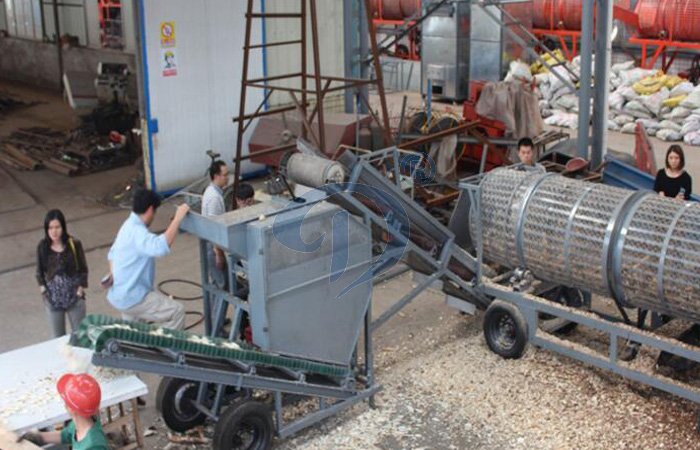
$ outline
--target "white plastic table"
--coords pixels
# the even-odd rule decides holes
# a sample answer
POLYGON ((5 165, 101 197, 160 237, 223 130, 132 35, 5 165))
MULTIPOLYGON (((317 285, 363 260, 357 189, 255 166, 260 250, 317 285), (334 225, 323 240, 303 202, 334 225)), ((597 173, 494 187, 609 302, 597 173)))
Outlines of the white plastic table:
POLYGON ((62 422, 70 418, 56 389, 56 382, 64 373, 87 372, 94 376, 100 384, 102 394, 101 409, 147 394, 147 386, 131 372, 117 371, 96 367, 89 364, 93 352, 87 349, 66 346, 68 335, 52 340, 0 354, 0 421, 4 428, 19 434, 31 429, 45 427, 62 422))

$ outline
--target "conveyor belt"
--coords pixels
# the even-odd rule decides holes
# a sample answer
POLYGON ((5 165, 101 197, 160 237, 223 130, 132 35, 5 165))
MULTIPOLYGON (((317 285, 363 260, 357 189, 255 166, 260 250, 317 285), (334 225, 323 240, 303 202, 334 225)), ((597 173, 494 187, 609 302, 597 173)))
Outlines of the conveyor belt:
POLYGON ((167 329, 136 322, 131 322, 100 315, 88 315, 83 321, 75 334, 74 345, 92 349, 96 352, 102 352, 112 340, 138 346, 168 349, 213 359, 235 360, 248 364, 254 364, 333 377, 346 377, 350 372, 350 368, 271 354, 256 350, 250 345, 240 342, 234 342, 223 339, 203 336, 176 330, 167 329))

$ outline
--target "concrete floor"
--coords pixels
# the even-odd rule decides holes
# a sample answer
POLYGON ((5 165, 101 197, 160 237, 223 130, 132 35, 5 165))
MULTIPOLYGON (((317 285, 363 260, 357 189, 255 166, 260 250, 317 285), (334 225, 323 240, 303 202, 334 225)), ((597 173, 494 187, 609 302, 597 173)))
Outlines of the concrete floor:
MULTIPOLYGON (((106 252, 128 211, 106 207, 98 201, 109 193, 119 191, 135 174, 135 167, 126 167, 115 170, 76 178, 68 178, 48 171, 22 172, 0 168, 0 287, 1 308, 0 321, 0 353, 50 338, 47 322, 34 277, 36 244, 42 236, 43 216, 49 208, 61 208, 65 214, 70 232, 83 241, 90 270, 88 294, 88 313, 115 314, 99 285, 99 279, 107 270, 106 252)), ((377 349, 411 341, 416 330, 439 326, 445 317, 453 317, 456 313, 442 304, 440 295, 426 293, 417 298, 415 303, 381 329, 377 336, 377 349)), ((76 123, 58 95, 0 83, 0 90, 10 90, 44 103, 20 110, 0 121, 0 139, 16 127, 41 125, 68 129, 76 123)), ((198 244, 192 236, 180 234, 171 255, 157 262, 157 281, 176 278, 199 281, 198 244)), ((403 277, 386 284, 375 292, 374 301, 375 318, 412 285, 408 278, 403 277)), ((149 387, 148 406, 141 412, 146 427, 158 423, 154 397, 159 378, 147 374, 144 378, 149 387)), ((634 137, 612 133, 610 137, 611 147, 623 151, 632 151, 634 137)), ((700 150, 686 147, 689 172, 700 177, 700 150)), ((173 210, 167 204, 159 211, 154 229, 165 228, 173 210)), ((162 448, 166 443, 161 425, 158 438, 149 438, 148 448, 162 448)), ((392 94, 388 100, 394 118, 402 94, 392 94)), ((173 287, 179 295, 187 295, 193 292, 179 286, 173 287)), ((199 302, 186 303, 187 310, 200 310, 199 302)), ((657 149, 666 148, 666 143, 654 142, 657 149)), ((420 104, 413 94, 411 104, 420 104)), ((664 157, 657 152, 657 159, 664 157)))

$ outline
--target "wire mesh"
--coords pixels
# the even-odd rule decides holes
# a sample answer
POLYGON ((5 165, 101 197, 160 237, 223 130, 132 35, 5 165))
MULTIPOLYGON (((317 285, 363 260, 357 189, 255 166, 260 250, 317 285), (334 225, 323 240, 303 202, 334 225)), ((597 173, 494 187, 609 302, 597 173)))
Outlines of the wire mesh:
POLYGON ((472 214, 471 232, 473 237, 480 217, 482 226, 484 259, 508 267, 520 266, 531 270, 537 278, 608 296, 614 295, 608 287, 615 287, 619 299, 629 305, 689 319, 700 322, 700 205, 685 203, 650 194, 634 202, 631 191, 599 184, 593 184, 559 176, 550 176, 508 169, 497 169, 486 176, 481 185, 481 214, 472 214))

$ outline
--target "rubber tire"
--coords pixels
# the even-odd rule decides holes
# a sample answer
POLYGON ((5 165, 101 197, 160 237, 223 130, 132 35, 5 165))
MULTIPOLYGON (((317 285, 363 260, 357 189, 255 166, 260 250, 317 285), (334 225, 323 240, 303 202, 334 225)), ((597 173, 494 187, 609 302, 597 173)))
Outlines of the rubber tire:
POLYGON ((483 326, 484 335, 488 346, 491 351, 506 359, 518 359, 523 355, 526 349, 528 341, 528 329, 526 320, 518 308, 514 305, 501 300, 494 300, 488 307, 484 317, 483 326), (509 320, 512 327, 512 342, 505 346, 503 342, 499 342, 498 335, 502 333, 501 329, 501 323, 502 319, 509 320))
MULTIPOLYGON (((564 287, 565 291, 561 293, 563 297, 563 302, 561 298, 552 299, 547 296, 542 297, 551 301, 568 306, 576 307, 577 308, 582 306, 583 302, 583 292, 577 289, 564 287), (575 295, 576 299, 573 298, 575 295)), ((570 322, 554 332, 558 335, 564 336, 568 335, 577 329, 578 323, 574 322, 570 322)), ((540 320, 547 320, 546 315, 540 315, 540 320)))
MULTIPOLYGON (((183 417, 178 411, 176 396, 179 390, 189 383, 193 386, 187 390, 188 397, 196 399, 199 383, 189 380, 177 378, 163 377, 159 385, 156 396, 156 405, 157 409, 161 414, 166 425, 172 430, 178 432, 184 432, 204 423, 207 417, 204 413, 201 412, 183 417)), ((190 408, 195 408, 191 405, 190 408)))
POLYGON ((242 399, 234 402, 222 412, 214 428, 213 445, 213 450, 232 450, 239 447, 233 447, 233 440, 240 426, 244 423, 253 424, 257 429, 258 436, 246 448, 246 450, 267 450, 271 448, 272 443, 275 432, 270 406, 258 401, 242 399))

